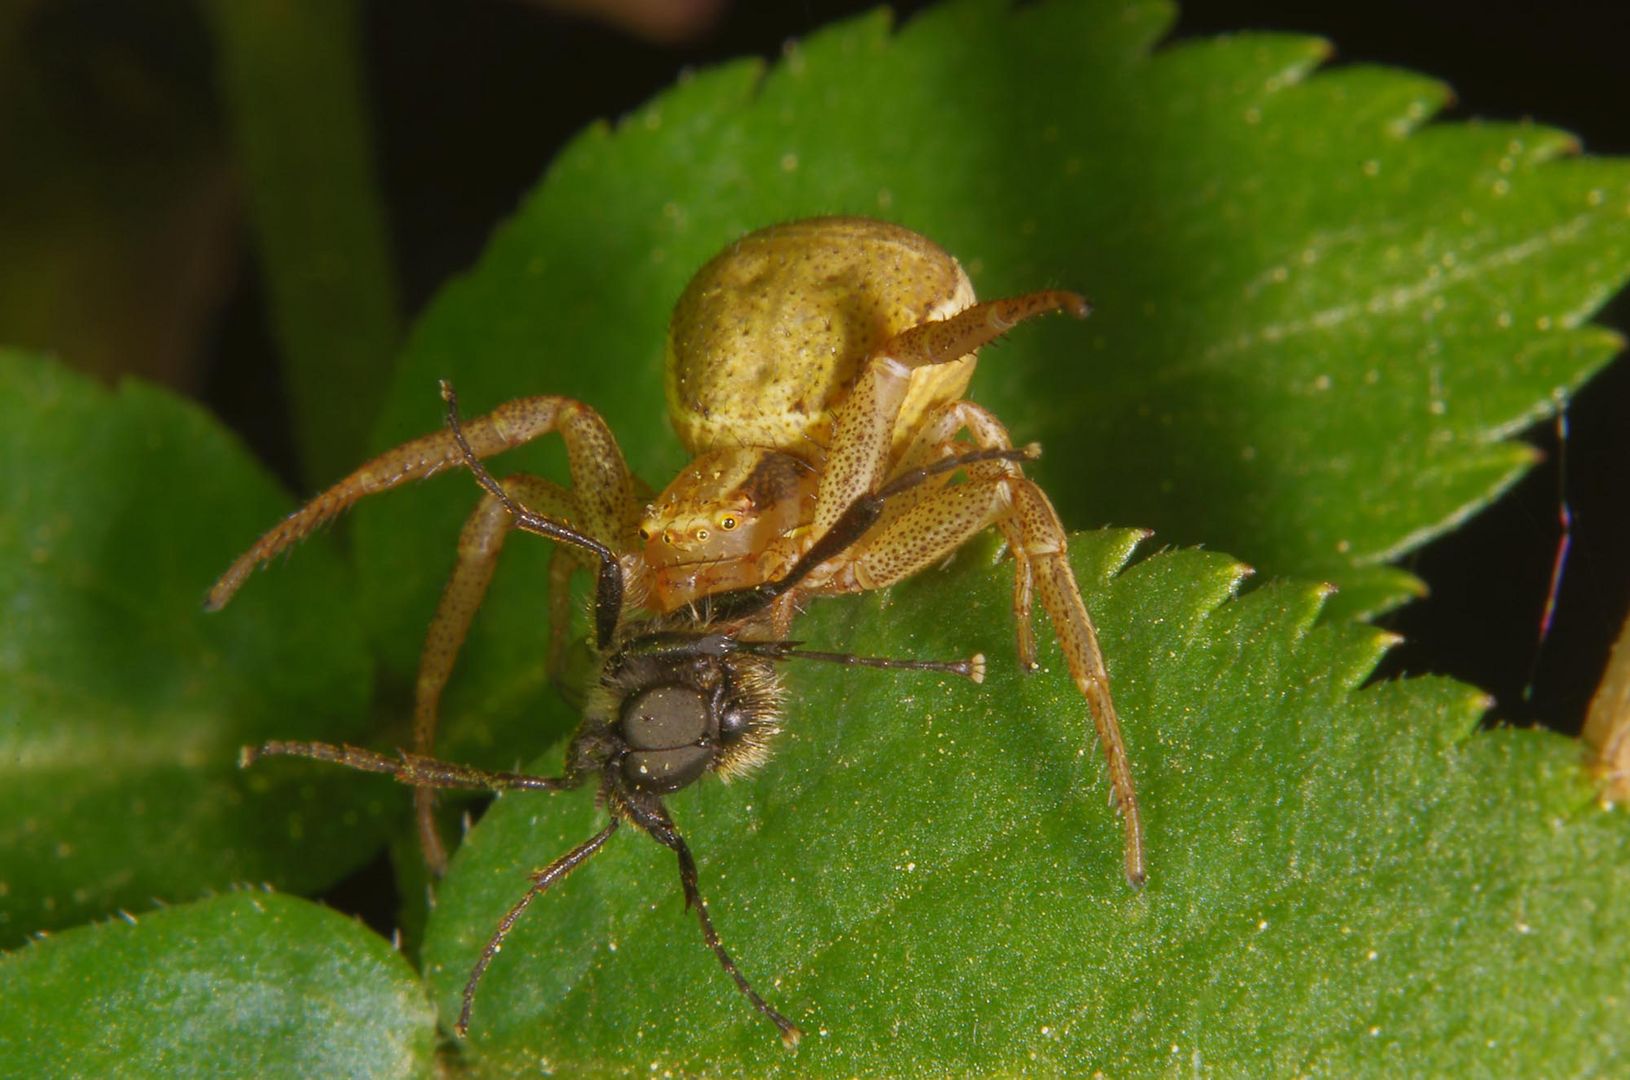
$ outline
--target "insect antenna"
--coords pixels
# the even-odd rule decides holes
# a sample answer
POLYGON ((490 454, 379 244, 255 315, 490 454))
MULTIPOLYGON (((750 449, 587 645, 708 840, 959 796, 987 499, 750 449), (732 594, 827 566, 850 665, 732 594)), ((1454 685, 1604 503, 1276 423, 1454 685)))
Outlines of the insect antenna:
POLYGON ((967 659, 948 661, 863 656, 854 654, 800 649, 801 642, 789 641, 766 642, 742 641, 737 643, 734 651, 743 652, 773 660, 801 659, 880 669, 937 672, 965 677, 978 684, 983 682, 986 671, 986 659, 983 653, 977 653, 967 659))

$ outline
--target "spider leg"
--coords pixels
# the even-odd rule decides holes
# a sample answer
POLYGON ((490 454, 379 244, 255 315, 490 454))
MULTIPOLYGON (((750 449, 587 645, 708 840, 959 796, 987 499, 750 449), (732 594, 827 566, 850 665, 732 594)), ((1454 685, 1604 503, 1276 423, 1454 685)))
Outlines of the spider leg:
MULTIPOLYGON (((439 601, 424 642, 415 689, 413 751, 424 756, 434 751, 441 697, 480 605, 483 601, 505 541, 516 526, 509 512, 495 496, 485 492, 460 534, 455 565, 439 601)), ((580 518, 574 495, 551 481, 522 473, 504 478, 502 488, 534 512, 568 523, 580 518)), ((413 795, 422 851, 428 868, 438 877, 445 873, 448 858, 434 818, 435 790, 420 786, 413 795)), ((551 640, 561 636, 569 611, 569 597, 564 582, 551 573, 551 640)), ((569 553, 578 549, 557 546, 552 567, 565 567, 568 574, 581 560, 569 553)))
MULTIPOLYGON (((965 450, 966 444, 955 441, 960 433, 966 431, 977 448, 1011 448, 1010 436, 1004 425, 990 411, 966 399, 944 404, 928 414, 902 458, 897 471, 905 471, 965 450)), ((1033 575, 1017 525, 1009 518, 999 517, 995 523, 1005 541, 1014 566, 1013 613, 1019 663, 1025 671, 1034 671, 1038 668, 1032 625, 1033 575)), ((1022 466, 1015 461, 984 465, 970 470, 970 475, 986 478, 997 475, 1022 476, 1022 466)), ((916 497, 910 504, 900 499, 889 510, 889 516, 898 516, 918 501, 932 496, 938 489, 924 486, 914 493, 916 497)))
MULTIPOLYGON (((566 445, 574 487, 583 517, 580 525, 592 536, 621 538, 631 526, 635 513, 633 482, 618 446, 602 418, 587 406, 566 397, 544 396, 512 400, 462 426, 473 457, 487 458, 547 434, 559 432, 566 445)), ((456 432, 442 430, 411 441, 379 455, 321 493, 263 535, 226 570, 206 594, 205 608, 212 611, 224 607, 256 568, 287 549, 365 497, 432 475, 466 461, 456 432)))
POLYGON ((857 498, 830 529, 810 546, 782 577, 758 585, 715 594, 705 599, 707 619, 722 620, 744 618, 758 613, 790 594, 815 570, 860 541, 882 516, 889 499, 943 474, 978 463, 1032 458, 1040 452, 1034 446, 1020 449, 994 449, 980 450, 945 458, 924 467, 896 475, 876 491, 857 498))
POLYGON ((1630 622, 1612 647, 1605 673, 1590 703, 1581 737, 1592 757, 1592 770, 1600 782, 1602 797, 1609 801, 1630 801, 1630 622))
POLYGON ((812 534, 817 538, 833 527, 853 501, 876 488, 884 476, 893 445, 894 430, 915 370, 928 366, 955 362, 1007 333, 1019 322, 1060 309, 1082 318, 1091 310, 1083 297, 1064 291, 1044 291, 979 303, 943 320, 919 324, 884 342, 862 366, 851 392, 835 412, 833 433, 816 506, 812 534))
POLYGON ((1019 539, 1014 553, 1027 561, 1042 603, 1052 623, 1072 680, 1087 702, 1107 765, 1113 794, 1124 823, 1124 868, 1127 881, 1136 887, 1143 883, 1147 873, 1140 811, 1098 636, 1068 562, 1065 532, 1049 500, 1036 484, 1016 472, 981 476, 971 474, 966 483, 945 487, 861 538, 825 587, 837 591, 881 589, 932 567, 985 528, 1001 522, 1019 539))

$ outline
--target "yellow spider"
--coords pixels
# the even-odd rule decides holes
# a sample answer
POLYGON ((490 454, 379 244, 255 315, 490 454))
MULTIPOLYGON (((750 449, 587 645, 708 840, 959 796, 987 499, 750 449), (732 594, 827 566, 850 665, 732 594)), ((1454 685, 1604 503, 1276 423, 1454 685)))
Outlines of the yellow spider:
MULTIPOLYGON (((1059 310, 1084 318, 1089 305, 1075 293, 1049 290, 980 303, 959 263, 931 241, 902 227, 861 218, 819 218, 765 228, 735 242, 700 270, 677 303, 669 333, 666 380, 670 417, 693 460, 650 506, 638 505, 633 478, 607 425, 588 405, 555 395, 517 399, 463 425, 471 453, 480 460, 553 432, 566 442, 572 488, 522 473, 502 478, 502 492, 558 531, 532 529, 565 541, 552 573, 553 665, 567 611, 566 577, 578 567, 599 571, 598 642, 605 650, 617 634, 609 589, 660 615, 693 606, 699 620, 718 621, 709 598, 772 588, 767 630, 784 637, 796 604, 809 596, 883 588, 930 568, 988 527, 1000 529, 1015 564, 1013 610, 1020 664, 1036 668, 1030 613, 1035 592, 1050 619, 1073 680, 1088 704, 1125 829, 1124 870, 1133 886, 1145 880, 1145 856, 1138 804, 1096 632, 1068 563, 1065 531, 1046 495, 1024 475, 1017 453, 976 458, 910 485, 880 505, 877 519, 816 562, 809 559, 850 508, 900 477, 969 451, 1011 451, 1009 435, 997 417, 964 397, 980 348, 1029 318, 1059 310), (561 534, 590 537, 594 549, 561 534)), ((463 529, 455 567, 427 636, 416 691, 414 751, 432 751, 440 697, 516 516, 489 490, 463 529)), ((465 459, 453 431, 439 431, 385 452, 320 494, 257 541, 214 585, 206 604, 220 608, 256 568, 365 496, 434 474, 465 459)), ((416 790, 422 845, 433 870, 445 868, 445 853, 433 823, 431 788, 416 790)))

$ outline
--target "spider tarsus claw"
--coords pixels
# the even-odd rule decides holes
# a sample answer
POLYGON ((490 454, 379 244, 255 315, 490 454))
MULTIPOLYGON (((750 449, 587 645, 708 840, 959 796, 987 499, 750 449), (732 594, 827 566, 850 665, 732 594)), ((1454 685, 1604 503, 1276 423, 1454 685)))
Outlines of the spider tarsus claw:
POLYGON ((450 380, 445 378, 438 379, 438 384, 441 397, 446 402, 452 402, 456 395, 450 380))
POLYGON ((1078 319, 1083 319, 1089 316, 1093 309, 1091 301, 1085 297, 1078 294, 1070 294, 1064 311, 1078 319))
POLYGON ((787 1050, 791 1050, 796 1048, 802 1037, 802 1030, 789 1022, 782 1027, 781 1034, 782 1041, 787 1050))
POLYGON ((975 653, 967 662, 968 671, 967 675, 976 685, 982 684, 985 678, 987 667, 986 658, 983 653, 975 653))
POLYGON ((261 749, 254 746, 246 745, 240 748, 238 759, 238 765, 240 769, 247 769, 254 765, 261 755, 261 749))

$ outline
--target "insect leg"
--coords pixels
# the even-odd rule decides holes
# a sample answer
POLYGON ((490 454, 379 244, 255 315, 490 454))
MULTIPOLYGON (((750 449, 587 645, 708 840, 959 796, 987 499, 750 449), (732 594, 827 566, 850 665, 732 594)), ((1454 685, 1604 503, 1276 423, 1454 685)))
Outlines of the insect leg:
POLYGON ((256 747, 246 746, 240 751, 239 766, 246 769, 265 757, 290 756, 310 758, 364 771, 389 775, 401 783, 418 787, 488 790, 514 790, 555 791, 571 789, 582 785, 582 775, 570 769, 560 777, 546 777, 529 774, 488 770, 407 752, 389 755, 355 746, 314 742, 271 741, 256 747))
POLYGON ((753 988, 725 949, 710 919, 705 902, 699 890, 697 869, 692 854, 659 801, 630 792, 617 791, 616 800, 631 820, 664 846, 675 852, 687 907, 696 911, 704 940, 739 990, 757 1010, 778 1027, 783 1043, 789 1048, 796 1046, 802 1036, 801 1030, 765 1001, 753 988))
POLYGON ((619 819, 614 816, 604 829, 555 860, 546 867, 533 873, 531 887, 511 908, 500 922, 474 965, 463 991, 461 1011, 455 1025, 456 1032, 461 1038, 467 1034, 477 987, 494 957, 501 951, 504 939, 532 901, 599 851, 619 826, 619 819))

